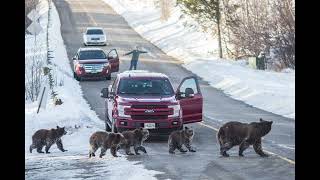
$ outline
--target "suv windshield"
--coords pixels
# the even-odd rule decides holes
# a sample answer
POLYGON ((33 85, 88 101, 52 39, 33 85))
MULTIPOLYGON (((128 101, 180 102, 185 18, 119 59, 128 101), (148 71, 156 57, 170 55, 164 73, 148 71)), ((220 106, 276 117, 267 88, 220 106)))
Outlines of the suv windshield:
POLYGON ((120 82, 118 90, 118 94, 131 95, 173 95, 174 93, 172 86, 168 79, 121 79, 120 82))
POLYGON ((87 30, 87 33, 85 34, 92 35, 94 34, 103 35, 103 31, 100 29, 91 29, 87 30))
POLYGON ((101 50, 91 50, 89 51, 80 51, 79 54, 79 60, 95 59, 106 59, 106 57, 105 53, 101 50))

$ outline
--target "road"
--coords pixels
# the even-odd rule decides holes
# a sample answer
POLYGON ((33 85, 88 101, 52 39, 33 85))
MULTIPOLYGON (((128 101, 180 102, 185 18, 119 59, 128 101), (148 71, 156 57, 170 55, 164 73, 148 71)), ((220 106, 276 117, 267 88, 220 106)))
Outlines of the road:
MULTIPOLYGON (((294 179, 295 175, 295 127, 294 120, 255 108, 237 100, 230 98, 221 91, 210 86, 207 82, 200 80, 201 88, 204 98, 204 124, 199 123, 190 125, 195 129, 194 145, 197 149, 197 153, 189 153, 172 155, 168 154, 166 139, 148 142, 145 145, 149 155, 133 156, 127 157, 128 160, 139 161, 148 169, 166 172, 163 174, 155 176, 160 179, 279 179, 294 179), (272 131, 263 140, 263 148, 278 155, 273 155, 268 158, 262 158, 255 154, 251 147, 244 153, 245 157, 237 157, 237 148, 233 148, 230 152, 231 158, 222 158, 219 154, 219 148, 215 137, 216 131, 214 130, 226 122, 235 120, 245 122, 257 121, 260 117, 264 119, 274 121, 272 131), (287 162, 284 158, 290 159, 287 162)), ((110 43, 107 47, 102 47, 107 53, 111 48, 116 48, 120 56, 121 61, 120 72, 128 69, 130 57, 121 55, 138 45, 148 51, 148 54, 142 54, 138 65, 138 69, 144 69, 167 74, 174 85, 176 87, 184 77, 194 74, 181 66, 181 62, 168 56, 151 43, 144 39, 129 26, 126 21, 109 6, 101 0, 55 0, 54 2, 60 15, 62 36, 66 45, 68 56, 70 60, 82 44, 82 33, 87 26, 102 26, 109 36, 107 38, 110 43)), ((97 113, 100 119, 104 120, 104 101, 99 95, 101 89, 108 86, 114 80, 115 74, 112 74, 112 81, 93 80, 80 82, 83 91, 84 97, 88 102, 93 110, 97 113)))

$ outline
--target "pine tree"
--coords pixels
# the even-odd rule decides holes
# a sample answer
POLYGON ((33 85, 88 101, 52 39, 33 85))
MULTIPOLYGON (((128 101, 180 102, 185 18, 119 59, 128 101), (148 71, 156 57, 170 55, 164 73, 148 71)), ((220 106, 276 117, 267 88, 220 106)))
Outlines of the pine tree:
POLYGON ((219 57, 222 58, 223 56, 222 52, 221 31, 221 21, 220 4, 219 0, 177 0, 178 3, 183 5, 185 8, 184 7, 184 12, 194 17, 199 20, 200 23, 204 24, 209 21, 213 21, 217 26, 217 30, 219 47, 219 57))

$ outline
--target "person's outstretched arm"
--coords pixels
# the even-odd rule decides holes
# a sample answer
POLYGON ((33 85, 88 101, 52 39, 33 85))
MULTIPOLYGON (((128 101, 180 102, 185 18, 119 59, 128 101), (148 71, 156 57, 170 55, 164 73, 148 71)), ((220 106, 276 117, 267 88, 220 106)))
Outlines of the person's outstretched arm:
POLYGON ((149 53, 147 51, 143 51, 139 50, 139 53, 149 53))
POLYGON ((124 56, 128 55, 133 53, 133 51, 131 51, 129 52, 124 54, 124 56))

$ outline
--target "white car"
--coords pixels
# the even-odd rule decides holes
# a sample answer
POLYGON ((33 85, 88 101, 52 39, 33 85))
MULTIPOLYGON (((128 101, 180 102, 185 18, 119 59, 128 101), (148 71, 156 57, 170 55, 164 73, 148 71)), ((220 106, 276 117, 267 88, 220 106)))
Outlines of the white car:
POLYGON ((85 33, 83 33, 83 42, 85 46, 90 45, 107 45, 106 40, 106 35, 103 29, 104 28, 98 27, 88 27, 85 33))

